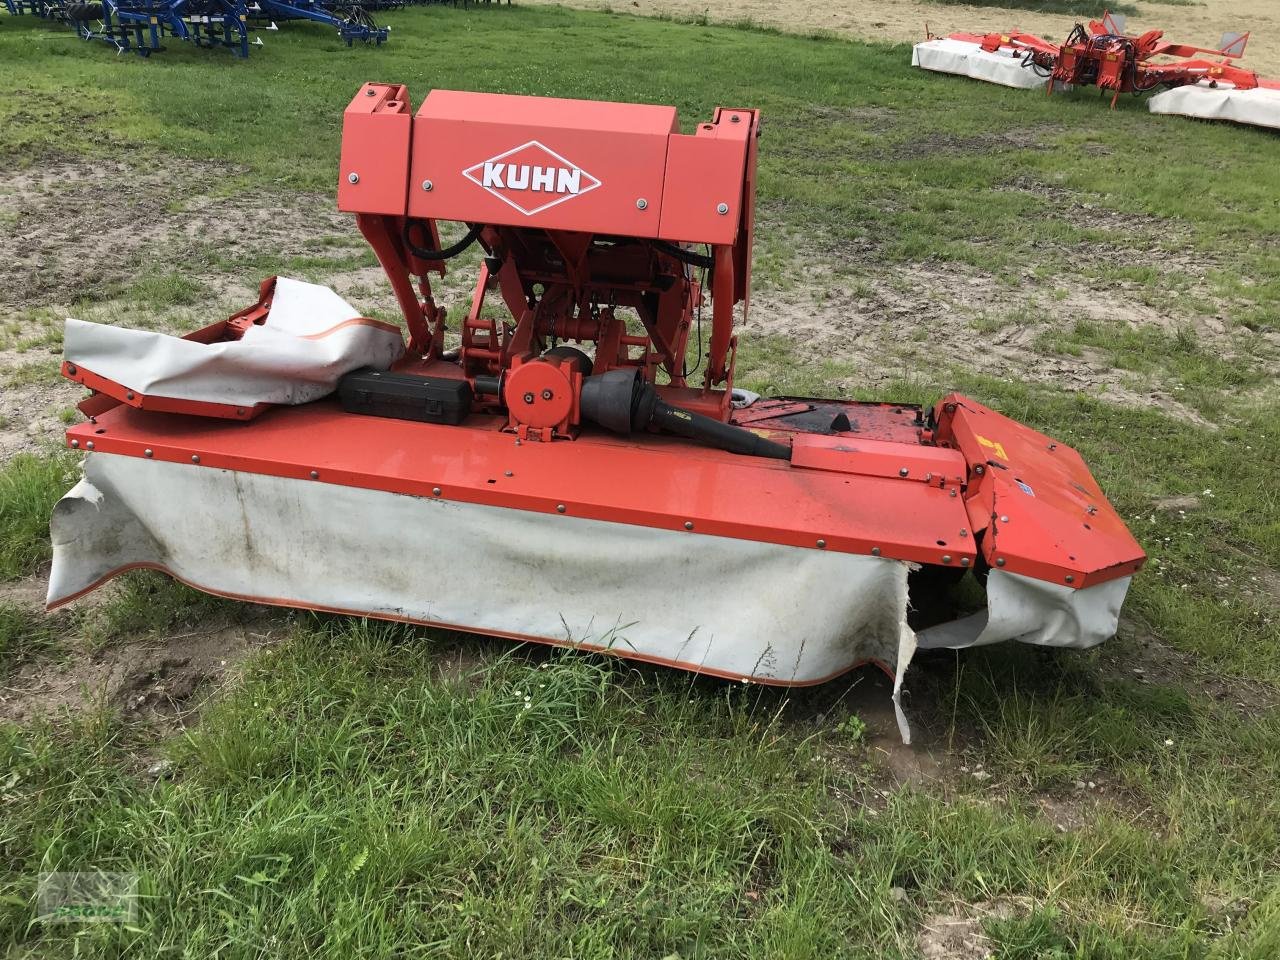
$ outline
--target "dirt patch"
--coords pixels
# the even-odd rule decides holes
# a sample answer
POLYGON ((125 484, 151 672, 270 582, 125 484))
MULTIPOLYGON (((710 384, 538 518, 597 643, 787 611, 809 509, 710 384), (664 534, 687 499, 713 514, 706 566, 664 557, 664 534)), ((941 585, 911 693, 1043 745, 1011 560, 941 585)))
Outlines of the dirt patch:
POLYGON ((909 142, 886 148, 872 148, 866 152, 866 157, 875 161, 917 159, 932 156, 946 156, 993 153, 1004 150, 1038 151, 1051 149, 1051 144, 1045 139, 1048 135, 1058 132, 1062 129, 1051 125, 987 132, 963 136, 937 131, 931 131, 915 137, 909 142))
POLYGON ((1017 915, 1013 905, 1004 900, 971 904, 956 903, 945 909, 926 915, 917 936, 916 945, 922 960, 982 960, 993 956, 994 945, 983 929, 983 922, 992 919, 1009 919, 1017 915))
POLYGON ((295 248, 300 239, 340 230, 345 219, 334 208, 331 198, 295 194, 287 204, 262 191, 240 191, 222 198, 190 198, 189 184, 223 182, 243 172, 228 165, 172 159, 168 161, 87 163, 76 159, 36 164, 7 178, 0 196, 0 244, 21 254, 0 261, 0 307, 63 309, 86 298, 101 298, 127 287, 146 263, 170 263, 185 273, 197 273, 211 250, 228 257, 266 250, 295 248))
MULTIPOLYGON (((1068 329, 1081 319, 1166 329, 1167 317, 1159 311, 1108 290, 1073 291, 1050 302, 1049 291, 1026 286, 1012 287, 1000 278, 950 265, 896 264, 867 280, 847 284, 828 275, 801 285, 825 289, 821 302, 811 295, 766 290, 754 295, 745 335, 784 337, 803 358, 816 363, 834 358, 857 365, 857 376, 832 380, 831 388, 848 391, 916 377, 923 370, 936 370, 940 362, 994 377, 1053 386, 1068 391, 1088 393, 1122 405, 1155 408, 1203 425, 1207 422, 1165 387, 1138 385, 1132 373, 1116 369, 1105 357, 1090 349, 1074 355, 1049 355, 1037 341, 1043 334, 1068 329)), ((1236 352, 1225 334, 1218 336, 1206 327, 1204 341, 1218 342, 1223 353, 1236 352)))
MULTIPOLYGON (((924 39, 926 24, 933 33, 1008 31, 1012 28, 1032 32, 1051 40, 1064 38, 1076 21, 1085 18, 993 6, 939 5, 918 0, 847 0, 839 4, 815 4, 797 0, 723 0, 711 7, 702 0, 523 0, 529 3, 556 3, 584 9, 614 10, 642 15, 736 23, 748 20, 758 25, 802 33, 828 31, 840 36, 891 42, 915 42, 924 39)), ((1126 29, 1135 34, 1160 28, 1171 41, 1213 47, 1225 32, 1252 31, 1243 65, 1272 76, 1280 74, 1280 7, 1272 0, 1201 0, 1195 4, 1172 6, 1149 0, 1140 4, 1139 14, 1128 18, 1126 29)))
POLYGON ((11 350, 0 350, 0 463, 5 462, 18 452, 35 449, 57 441, 66 426, 58 414, 74 405, 85 393, 82 389, 65 381, 6 384, 7 377, 37 365, 47 366, 50 371, 57 371, 60 359, 44 351, 21 353, 11 350))
POLYGON ((1280 707, 1280 691, 1271 685, 1252 679, 1222 675, 1211 670, 1201 659, 1170 646, 1141 624, 1122 616, 1119 631, 1122 641, 1113 641, 1102 649, 1100 656, 1110 674, 1126 677, 1139 683, 1180 689, 1196 696, 1207 696, 1219 704, 1245 717, 1257 717, 1280 707))
POLYGON ((269 644, 275 638, 271 624, 218 626, 176 635, 122 644, 95 652, 78 641, 62 659, 29 663, 0 683, 0 719, 23 722, 39 717, 54 717, 103 705, 120 710, 127 716, 147 719, 161 729, 182 727, 209 693, 213 692, 252 652, 269 644))

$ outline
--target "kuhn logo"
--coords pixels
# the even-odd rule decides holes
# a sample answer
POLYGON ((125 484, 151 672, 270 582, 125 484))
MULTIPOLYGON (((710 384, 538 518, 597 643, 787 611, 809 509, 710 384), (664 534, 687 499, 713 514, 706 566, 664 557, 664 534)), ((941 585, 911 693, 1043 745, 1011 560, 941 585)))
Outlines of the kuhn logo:
POLYGON ((464 176, 525 215, 533 215, 599 187, 602 181, 535 140, 512 149, 464 170, 464 176))

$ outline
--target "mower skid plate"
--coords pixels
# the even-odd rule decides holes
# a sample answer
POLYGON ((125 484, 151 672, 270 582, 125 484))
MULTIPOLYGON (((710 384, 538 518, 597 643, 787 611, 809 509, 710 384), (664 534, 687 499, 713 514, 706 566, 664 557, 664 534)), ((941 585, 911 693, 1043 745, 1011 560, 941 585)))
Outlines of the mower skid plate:
POLYGON ((984 563, 996 569, 1078 589, 1133 574, 1142 566, 1146 556, 1102 491, 1076 450, 957 393, 943 399, 936 408, 939 441, 960 450, 969 466, 970 478, 965 497, 971 528, 981 538, 984 563))

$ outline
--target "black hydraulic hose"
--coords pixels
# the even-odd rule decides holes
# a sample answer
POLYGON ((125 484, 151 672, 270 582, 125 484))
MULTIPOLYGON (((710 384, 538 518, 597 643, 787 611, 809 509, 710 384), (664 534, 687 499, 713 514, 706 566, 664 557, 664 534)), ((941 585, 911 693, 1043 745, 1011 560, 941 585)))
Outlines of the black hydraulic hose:
POLYGON ((461 240, 449 246, 439 250, 433 250, 417 246, 411 239, 411 227, 416 224, 412 221, 407 221, 403 231, 403 241, 412 254, 422 260, 431 261, 441 261, 450 259, 461 253, 473 244, 478 238, 483 228, 484 224, 476 224, 471 227, 461 240))
POLYGON ((711 269, 714 265, 714 260, 712 256, 700 254, 660 239, 654 239, 652 242, 655 248, 688 265, 706 269, 711 269))

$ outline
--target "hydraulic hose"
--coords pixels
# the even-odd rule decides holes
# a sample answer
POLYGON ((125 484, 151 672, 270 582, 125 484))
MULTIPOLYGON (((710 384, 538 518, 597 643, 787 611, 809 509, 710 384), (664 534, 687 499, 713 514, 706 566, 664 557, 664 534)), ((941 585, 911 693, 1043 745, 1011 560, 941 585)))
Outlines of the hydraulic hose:
POLYGON ((460 254, 475 242, 483 229, 484 224, 474 224, 458 242, 439 250, 434 250, 420 247, 415 244, 411 237, 411 228, 415 223, 407 220, 403 232, 403 240, 406 246, 412 254, 422 260, 429 261, 441 261, 450 259, 460 254))
POLYGON ((654 239, 652 242, 655 248, 688 265, 705 269, 711 269, 714 265, 713 257, 697 253, 660 239, 654 239))

